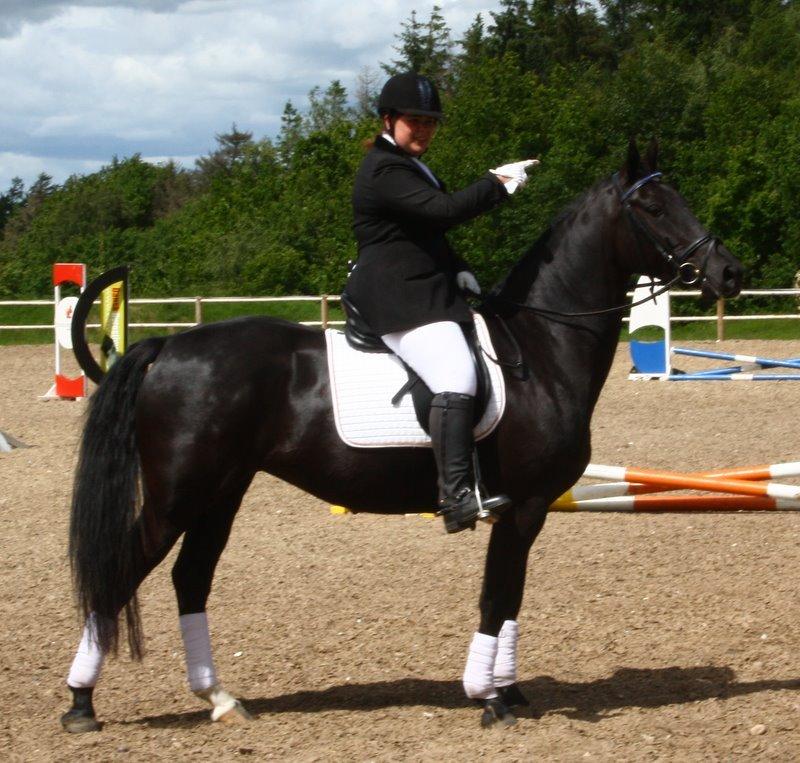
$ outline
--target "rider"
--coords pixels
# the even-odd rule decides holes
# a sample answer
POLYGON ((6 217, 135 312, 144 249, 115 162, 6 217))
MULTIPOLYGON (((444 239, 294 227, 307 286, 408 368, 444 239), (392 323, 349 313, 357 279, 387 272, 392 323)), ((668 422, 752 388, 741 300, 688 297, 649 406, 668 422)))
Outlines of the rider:
POLYGON ((420 376, 434 395, 428 425, 438 472, 439 502, 447 533, 473 526, 481 507, 500 513, 510 502, 506 496, 476 498, 472 465, 473 437, 473 405, 478 384, 472 359, 460 324, 472 324, 471 310, 460 292, 480 293, 480 286, 466 263, 452 250, 445 235, 447 230, 497 206, 528 180, 524 168, 537 162, 529 160, 498 167, 461 191, 448 194, 441 180, 420 160, 434 136, 443 115, 437 88, 431 80, 412 71, 390 77, 379 95, 378 111, 384 127, 358 169, 353 193, 354 231, 358 246, 358 259, 348 278, 346 293, 365 321, 386 345, 420 376))

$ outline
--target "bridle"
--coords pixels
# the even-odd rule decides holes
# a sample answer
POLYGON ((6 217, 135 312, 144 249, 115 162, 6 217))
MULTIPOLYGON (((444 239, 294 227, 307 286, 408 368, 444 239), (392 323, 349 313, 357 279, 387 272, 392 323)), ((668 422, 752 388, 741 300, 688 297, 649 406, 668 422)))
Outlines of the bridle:
POLYGON ((630 198, 643 186, 662 177, 662 172, 653 172, 637 181, 629 188, 623 191, 619 178, 619 172, 613 175, 613 183, 620 196, 620 201, 627 220, 634 231, 634 236, 638 248, 640 239, 635 235, 638 231, 650 242, 659 254, 672 267, 676 278, 674 282, 679 282, 683 285, 688 286, 697 285, 703 278, 704 268, 688 261, 689 257, 709 242, 713 244, 718 242, 718 238, 710 233, 703 235, 687 246, 682 252, 678 253, 666 245, 635 213, 630 198))

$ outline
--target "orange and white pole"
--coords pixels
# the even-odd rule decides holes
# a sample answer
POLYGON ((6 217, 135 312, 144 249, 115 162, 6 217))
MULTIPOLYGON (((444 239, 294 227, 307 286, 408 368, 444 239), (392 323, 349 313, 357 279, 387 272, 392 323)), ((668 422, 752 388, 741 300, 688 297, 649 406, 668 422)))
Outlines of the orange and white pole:
POLYGON ((752 511, 756 510, 789 511, 800 511, 800 500, 793 500, 760 496, 712 495, 657 495, 619 496, 569 501, 558 500, 549 509, 553 511, 635 512, 727 511, 752 511))
MULTIPOLYGON (((681 486, 667 486, 625 481, 617 481, 588 485, 576 485, 560 497, 556 503, 567 503, 574 501, 628 495, 638 495, 673 490, 685 489, 681 486)), ((743 467, 706 472, 692 473, 692 476, 719 479, 752 480, 762 480, 800 476, 800 461, 775 464, 743 467)), ((585 477, 604 478, 599 475, 617 467, 590 464, 585 473, 585 477)))
POLYGON ((662 489, 691 489, 756 496, 764 496, 794 500, 800 499, 800 487, 792 485, 771 482, 765 483, 748 480, 706 476, 699 476, 695 474, 645 469, 633 467, 621 467, 592 464, 584 471, 584 476, 603 479, 655 485, 662 489))

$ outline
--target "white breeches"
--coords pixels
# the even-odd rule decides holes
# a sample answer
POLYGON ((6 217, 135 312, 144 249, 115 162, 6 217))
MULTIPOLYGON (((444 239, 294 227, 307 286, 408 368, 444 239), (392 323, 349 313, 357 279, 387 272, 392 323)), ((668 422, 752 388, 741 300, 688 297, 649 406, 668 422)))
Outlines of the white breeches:
POLYGON ((471 355, 465 338, 459 325, 452 321, 442 321, 421 326, 414 329, 386 334, 381 337, 386 345, 420 376, 433 394, 452 392, 475 396, 477 389, 477 380, 471 355))

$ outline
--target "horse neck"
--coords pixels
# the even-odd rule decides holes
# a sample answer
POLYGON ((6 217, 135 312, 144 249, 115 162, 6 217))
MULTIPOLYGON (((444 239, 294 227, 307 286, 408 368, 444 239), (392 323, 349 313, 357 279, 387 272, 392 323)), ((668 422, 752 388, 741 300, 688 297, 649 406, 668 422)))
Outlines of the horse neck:
MULTIPOLYGON (((568 313, 593 311, 623 304, 630 274, 620 267, 618 227, 619 213, 611 181, 604 181, 593 188, 552 226, 513 269, 498 290, 499 295, 532 307, 568 313)), ((618 341, 622 320, 622 313, 578 318, 542 315, 518 309, 508 320, 515 334, 523 340, 526 359, 535 376, 537 368, 564 376, 573 391, 592 409, 610 369, 618 341)))

